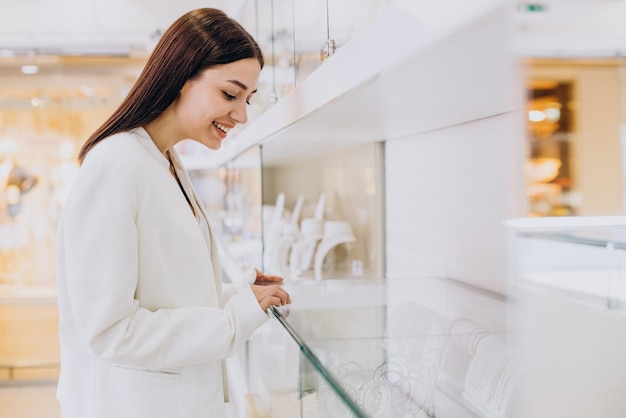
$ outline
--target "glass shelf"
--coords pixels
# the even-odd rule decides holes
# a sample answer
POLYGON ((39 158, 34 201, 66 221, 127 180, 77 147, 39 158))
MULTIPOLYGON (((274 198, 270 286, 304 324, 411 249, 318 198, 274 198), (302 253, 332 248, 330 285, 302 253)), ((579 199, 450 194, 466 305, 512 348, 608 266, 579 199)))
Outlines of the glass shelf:
POLYGON ((452 280, 433 278, 402 279, 359 279, 289 282, 285 286, 292 296, 293 304, 286 308, 272 309, 270 315, 273 319, 250 339, 247 354, 247 377, 248 399, 254 398, 258 417, 428 417, 506 417, 518 367, 508 323, 509 303, 502 297, 452 280))
POLYGON ((625 402, 616 395, 625 389, 623 353, 626 346, 624 306, 626 306, 626 287, 623 279, 626 265, 626 217, 589 217, 522 218, 507 222, 511 235, 511 287, 516 299, 519 328, 517 349, 522 352, 524 376, 520 385, 518 407, 519 416, 539 417, 564 416, 621 416, 625 402))
POLYGON ((626 232, 625 217, 581 217, 578 219, 572 218, 536 221, 532 219, 525 219, 511 222, 514 232, 513 246, 515 279, 516 286, 528 289, 539 288, 557 293, 582 303, 613 309, 622 309, 626 302, 626 282, 623 278, 626 267, 626 232))
POLYGON ((519 237, 533 238, 546 240, 550 240, 583 245, 617 249, 623 250, 626 249, 626 227, 603 228, 601 227, 591 227, 579 230, 572 229, 559 231, 541 232, 533 232, 519 233, 519 237))

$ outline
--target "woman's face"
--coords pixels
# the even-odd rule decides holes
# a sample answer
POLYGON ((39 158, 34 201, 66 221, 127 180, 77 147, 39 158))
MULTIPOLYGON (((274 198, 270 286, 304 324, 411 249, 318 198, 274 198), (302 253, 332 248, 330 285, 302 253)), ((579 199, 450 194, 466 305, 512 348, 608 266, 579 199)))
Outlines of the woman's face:
POLYGON ((229 130, 233 128, 238 124, 244 124, 247 120, 247 107, 257 88, 257 83, 261 69, 258 60, 254 58, 249 58, 222 65, 213 66, 205 70, 197 77, 186 82, 175 105, 175 112, 179 121, 183 137, 194 140, 212 149, 219 149, 229 130))

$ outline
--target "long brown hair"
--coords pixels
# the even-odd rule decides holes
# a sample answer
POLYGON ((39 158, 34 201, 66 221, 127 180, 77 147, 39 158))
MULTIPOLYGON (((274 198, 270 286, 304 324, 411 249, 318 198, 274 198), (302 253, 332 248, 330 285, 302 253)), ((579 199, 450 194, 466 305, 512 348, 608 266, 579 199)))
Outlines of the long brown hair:
POLYGON ((186 81, 197 76, 205 69, 215 65, 226 64, 248 58, 257 58, 262 69, 264 62, 261 50, 250 34, 237 22, 220 10, 211 8, 201 8, 189 12, 179 18, 165 31, 148 60, 145 67, 127 96, 108 120, 93 133, 83 145, 77 158, 81 164, 89 151, 100 141, 111 135, 140 127, 156 119, 175 100, 186 81))

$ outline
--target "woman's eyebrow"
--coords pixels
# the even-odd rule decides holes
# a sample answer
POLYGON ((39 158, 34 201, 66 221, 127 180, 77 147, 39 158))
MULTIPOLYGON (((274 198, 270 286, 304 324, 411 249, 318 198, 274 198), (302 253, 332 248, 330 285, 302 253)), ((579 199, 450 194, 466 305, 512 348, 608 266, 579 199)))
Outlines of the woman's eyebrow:
MULTIPOLYGON (((245 91, 249 88, 244 84, 237 80, 226 80, 229 82, 237 86, 245 91)), ((257 92, 257 89, 253 90, 255 91, 250 92, 250 94, 253 94, 257 92)))
POLYGON ((235 85, 244 90, 246 90, 249 88, 246 85, 241 82, 237 80, 226 80, 229 82, 235 85))

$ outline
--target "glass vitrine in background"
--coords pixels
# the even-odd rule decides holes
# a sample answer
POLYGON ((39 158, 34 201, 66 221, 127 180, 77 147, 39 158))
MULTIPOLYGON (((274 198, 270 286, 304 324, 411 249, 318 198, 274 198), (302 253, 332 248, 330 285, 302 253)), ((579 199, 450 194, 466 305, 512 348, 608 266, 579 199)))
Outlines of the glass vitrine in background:
POLYGON ((145 56, 62 56, 27 54, 12 54, 7 50, 0 57, 0 382, 23 383, 43 379, 55 379, 58 374, 59 357, 55 276, 55 233, 59 215, 78 170, 76 156, 83 142, 117 106, 130 88, 145 61, 145 56))
POLYGON ((554 57, 538 57, 525 59, 520 68, 526 76, 528 156, 526 169, 528 216, 538 217, 551 216, 575 216, 620 215, 624 213, 623 139, 625 83, 623 58, 616 56, 588 56, 584 54, 576 58, 554 57))
POLYGON ((519 363, 514 341, 515 335, 508 327, 509 305, 504 298, 454 281, 434 278, 346 279, 291 283, 287 285, 294 302, 288 311, 283 308, 250 339, 245 358, 245 399, 259 417, 455 417, 510 417, 515 403, 515 389, 519 379, 519 363))
POLYGON ((541 219, 535 218, 513 220, 508 222, 514 235, 513 250, 514 284, 516 288, 547 292, 602 309, 617 310, 624 310, 626 301, 626 223, 623 217, 562 217, 541 219))
POLYGON ((252 148, 227 163, 216 168, 209 168, 216 152, 191 141, 179 145, 178 150, 210 219, 210 223, 220 245, 221 264, 225 280, 236 280, 241 273, 251 267, 262 268, 263 236, 263 221, 261 156, 259 147, 252 148))
POLYGON ((620 416, 626 406, 626 402, 619 394, 626 390, 626 364, 623 360, 623 353, 626 348, 626 317, 624 311, 626 300, 626 222, 623 216, 609 217, 574 217, 517 219, 508 222, 512 239, 512 289, 519 306, 516 319, 519 330, 519 348, 524 371, 520 384, 519 416, 547 417, 556 416, 620 416))
POLYGON ((275 144, 270 141, 261 146, 263 165, 262 184, 265 222, 264 245, 265 255, 264 268, 291 281, 304 281, 347 278, 378 278, 384 275, 384 145, 379 142, 356 144, 335 145, 330 151, 326 145, 330 139, 320 137, 317 146, 302 150, 302 144, 283 142, 275 144))

